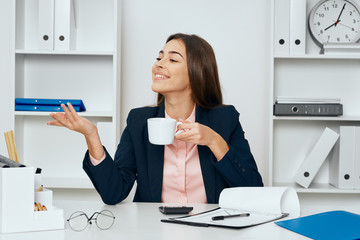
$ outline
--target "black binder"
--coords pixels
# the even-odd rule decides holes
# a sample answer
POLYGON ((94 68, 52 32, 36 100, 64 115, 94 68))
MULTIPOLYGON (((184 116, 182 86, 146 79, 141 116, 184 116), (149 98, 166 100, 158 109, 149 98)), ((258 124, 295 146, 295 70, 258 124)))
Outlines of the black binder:
POLYGON ((286 103, 275 103, 273 109, 273 115, 278 116, 339 116, 343 114, 343 105, 339 103, 335 103, 313 104, 308 104, 286 103))

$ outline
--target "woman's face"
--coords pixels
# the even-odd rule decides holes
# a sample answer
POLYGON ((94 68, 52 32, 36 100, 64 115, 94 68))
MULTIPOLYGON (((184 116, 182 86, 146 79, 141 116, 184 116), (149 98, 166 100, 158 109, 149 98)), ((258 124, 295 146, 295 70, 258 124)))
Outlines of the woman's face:
POLYGON ((175 39, 168 42, 164 47, 159 53, 157 60, 152 68, 152 80, 153 78, 152 90, 165 96, 166 97, 173 93, 177 94, 181 94, 181 96, 185 96, 191 94, 187 64, 186 48, 184 43, 180 40, 175 39))

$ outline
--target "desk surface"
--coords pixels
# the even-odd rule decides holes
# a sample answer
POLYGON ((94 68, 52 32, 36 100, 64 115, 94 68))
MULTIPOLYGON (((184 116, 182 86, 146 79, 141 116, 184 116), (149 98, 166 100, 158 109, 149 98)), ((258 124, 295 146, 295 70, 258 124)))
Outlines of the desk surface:
MULTIPOLYGON (((108 240, 115 239, 133 239, 140 240, 145 239, 168 240, 207 239, 205 240, 220 239, 287 239, 285 240, 309 239, 300 235, 282 228, 272 222, 254 227, 238 230, 209 227, 197 227, 160 222, 161 219, 169 217, 157 211, 161 203, 124 203, 113 206, 103 204, 102 202, 64 201, 57 201, 54 205, 64 209, 64 218, 67 219, 74 211, 82 211, 90 215, 94 212, 106 209, 111 210, 116 217, 114 225, 108 230, 99 230, 95 224, 87 226, 89 227, 81 232, 76 232, 72 230, 66 221, 64 230, 59 230, 10 234, 0 234, 0 240, 11 240, 19 239, 36 240, 46 239, 55 240, 61 240, 84 239, 88 240, 95 239, 104 239, 108 240)), ((324 211, 335 210, 330 207, 318 208, 315 209, 310 206, 302 206, 302 215, 307 215, 324 211)), ((194 208, 193 212, 201 212, 218 207, 214 204, 191 204, 194 208)))

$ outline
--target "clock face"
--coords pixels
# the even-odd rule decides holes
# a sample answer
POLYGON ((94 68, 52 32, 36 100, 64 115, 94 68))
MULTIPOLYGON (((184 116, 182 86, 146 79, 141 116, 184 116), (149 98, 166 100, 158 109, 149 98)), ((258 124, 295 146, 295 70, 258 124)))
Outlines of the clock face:
POLYGON ((309 22, 308 22, 311 34, 316 43, 321 46, 324 43, 353 43, 359 41, 360 37, 360 13, 357 4, 352 1, 348 0, 323 0, 316 4, 309 15, 309 22))

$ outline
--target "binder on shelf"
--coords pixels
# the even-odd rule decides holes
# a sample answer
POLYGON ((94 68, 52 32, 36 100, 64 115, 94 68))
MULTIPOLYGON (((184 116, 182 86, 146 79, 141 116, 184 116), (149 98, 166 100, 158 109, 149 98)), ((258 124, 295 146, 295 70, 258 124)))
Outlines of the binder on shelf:
MULTIPOLYGON (((52 112, 63 112, 63 109, 59 106, 41 105, 15 105, 15 111, 35 111, 52 112)), ((76 112, 79 112, 84 111, 80 109, 80 106, 73 106, 76 112)))
POLYGON ((360 127, 356 127, 355 130, 355 147, 354 166, 354 188, 356 189, 360 189, 360 127))
POLYGON ((349 189, 354 189, 354 178, 355 154, 357 146, 356 145, 356 131, 355 131, 357 127, 353 126, 340 126, 340 141, 337 143, 329 163, 329 180, 330 184, 338 188, 349 189))
POLYGON ((290 50, 290 54, 305 54, 306 30, 306 0, 290 0, 290 42, 289 46, 290 50))
POLYGON ((323 163, 339 137, 339 134, 332 130, 326 127, 319 139, 313 148, 310 153, 304 160, 297 171, 294 179, 296 183, 297 183, 307 189, 323 163))
POLYGON ((54 35, 54 50, 67 51, 75 48, 75 43, 76 35, 75 27, 76 29, 75 17, 74 0, 55 0, 54 35))
POLYGON ((325 103, 315 104, 309 103, 311 104, 284 103, 275 103, 273 109, 273 115, 278 116, 339 116, 343 114, 343 105, 338 103, 325 103))
POLYGON ((54 0, 38 0, 38 12, 38 48, 42 50, 53 50, 54 46, 54 37, 53 39, 54 33, 54 0))
POLYGON ((353 213, 345 211, 328 211, 330 212, 325 212, 308 216, 288 220, 280 221, 276 222, 277 225, 284 228, 302 235, 312 239, 359 239, 360 233, 360 215, 353 213))
POLYGON ((16 98, 15 101, 15 111, 42 111, 61 112, 63 111, 61 107, 60 108, 61 103, 66 104, 69 102, 73 105, 74 109, 78 112, 86 111, 85 105, 81 99, 52 99, 32 98, 16 98))
POLYGON ((321 49, 320 54, 329 55, 360 55, 360 44, 358 43, 323 43, 323 45, 321 49))
POLYGON ((290 0, 275 0, 274 3, 274 53, 277 54, 289 54, 289 49, 290 37, 289 33, 290 27, 290 0))

